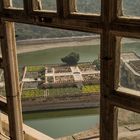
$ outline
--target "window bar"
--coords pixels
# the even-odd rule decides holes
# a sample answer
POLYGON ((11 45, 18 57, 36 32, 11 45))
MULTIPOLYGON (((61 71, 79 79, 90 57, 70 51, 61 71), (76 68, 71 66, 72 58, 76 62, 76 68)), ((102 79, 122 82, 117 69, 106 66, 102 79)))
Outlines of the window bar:
POLYGON ((13 7, 12 0, 2 0, 2 1, 4 8, 6 8, 13 7))
POLYGON ((28 15, 33 12, 32 3, 32 1, 30 0, 23 0, 24 8, 24 12, 27 16, 28 15))
POLYGON ((69 15, 73 12, 77 12, 77 4, 76 6, 77 0, 63 0, 64 7, 63 5, 64 9, 64 17, 70 16, 69 15))
POLYGON ((112 48, 116 46, 115 37, 112 35, 111 30, 111 25, 114 20, 115 16, 114 7, 117 7, 117 5, 115 5, 115 0, 109 1, 111 0, 102 0, 102 15, 101 15, 104 26, 103 31, 101 37, 101 91, 100 110, 100 140, 117 140, 118 136, 117 121, 117 109, 114 104, 111 103, 109 99, 110 95, 114 93, 111 92, 114 90, 114 73, 115 65, 113 59, 113 55, 116 53, 114 53, 112 48))
POLYGON ((100 109, 100 140, 117 140, 117 108, 109 101, 109 97, 112 93, 114 86, 113 82, 114 78, 114 76, 112 76, 114 72, 113 69, 111 72, 111 70, 113 66, 112 55, 113 55, 112 52, 111 48, 113 43, 112 41, 114 41, 114 37, 112 37, 110 33, 106 30, 104 30, 102 35, 101 48, 101 92, 100 109))
POLYGON ((117 0, 115 1, 117 6, 117 11, 115 11, 116 13, 116 19, 117 17, 118 16, 123 16, 123 12, 122 8, 123 8, 122 0, 117 0))
POLYGON ((70 12, 77 12, 77 0, 69 0, 69 6, 70 12))
POLYGON ((18 70, 17 63, 16 48, 14 27, 14 23, 5 21, 2 21, 0 25, 1 37, 1 44, 3 60, 4 72, 6 93, 7 103, 8 109, 9 127, 10 138, 13 140, 23 140, 22 119, 21 101, 19 85, 18 70))
POLYGON ((41 0, 32 0, 33 10, 42 10, 42 5, 41 0))
POLYGON ((57 1, 59 0, 56 1, 57 5, 57 15, 61 18, 65 17, 64 16, 63 17, 64 13, 63 0, 61 0, 57 1))
POLYGON ((118 110, 115 106, 108 102, 110 101, 102 97, 101 100, 100 107, 101 105, 100 110, 101 108, 100 115, 101 116, 100 123, 100 140, 118 140, 118 135, 117 122, 118 110))
MULTIPOLYGON (((0 111, 0 135, 4 134, 3 133, 2 123, 2 119, 1 116, 2 118, 1 113, 1 109, 0 111)), ((1 135, 0 137, 1 139, 1 135)))

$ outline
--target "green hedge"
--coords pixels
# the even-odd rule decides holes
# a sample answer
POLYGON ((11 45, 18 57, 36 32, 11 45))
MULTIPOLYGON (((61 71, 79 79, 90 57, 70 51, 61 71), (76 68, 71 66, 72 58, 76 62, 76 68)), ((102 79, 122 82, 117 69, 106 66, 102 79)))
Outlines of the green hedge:
POLYGON ((100 91, 100 85, 85 85, 87 86, 83 86, 82 91, 82 93, 99 93, 100 91))
POLYGON ((28 90, 23 90, 22 94, 22 98, 26 98, 37 97, 44 96, 44 90, 40 89, 30 89, 28 90))
POLYGON ((67 88, 56 88, 48 89, 49 96, 59 96, 66 95, 79 94, 81 93, 81 90, 75 87, 71 87, 67 88))
POLYGON ((38 72, 46 69, 45 68, 44 66, 27 66, 27 71, 30 72, 38 72))

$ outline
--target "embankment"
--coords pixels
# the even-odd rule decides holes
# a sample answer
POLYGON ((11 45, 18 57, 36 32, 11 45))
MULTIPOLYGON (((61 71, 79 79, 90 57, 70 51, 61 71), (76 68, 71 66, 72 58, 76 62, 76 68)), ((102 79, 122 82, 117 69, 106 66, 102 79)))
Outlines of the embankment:
POLYGON ((99 36, 79 36, 75 37, 71 37, 55 38, 49 38, 33 39, 27 40, 17 41, 17 52, 18 54, 23 53, 32 52, 36 51, 49 49, 53 48, 68 47, 89 45, 95 45, 99 44, 100 41, 99 36))
POLYGON ((22 104, 23 112, 41 111, 50 110, 54 110, 71 109, 86 108, 95 107, 99 107, 99 102, 100 98, 99 93, 95 94, 80 94, 68 96, 51 97, 46 97, 34 98, 26 99, 22 100, 22 104))
MULTIPOLYGON (((36 51, 49 49, 53 48, 68 47, 73 47, 73 46, 77 47, 91 45, 99 45, 100 43, 100 36, 98 35, 94 35, 90 36, 74 36, 70 37, 54 38, 43 38, 35 39, 23 40, 17 41, 17 52, 18 54, 23 53, 31 52, 36 51)), ((127 43, 129 43, 140 42, 139 40, 133 39, 126 39, 126 38, 122 40, 122 44, 127 43)))

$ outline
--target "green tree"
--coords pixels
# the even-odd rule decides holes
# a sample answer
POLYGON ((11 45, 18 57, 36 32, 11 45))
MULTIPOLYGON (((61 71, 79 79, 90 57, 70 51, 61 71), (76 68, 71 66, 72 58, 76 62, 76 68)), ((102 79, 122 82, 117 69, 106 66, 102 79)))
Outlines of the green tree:
POLYGON ((66 56, 62 58, 61 59, 62 62, 67 64, 68 65, 76 65, 78 62, 80 58, 78 53, 72 52, 66 56))
POLYGON ((93 65, 96 65, 96 67, 99 71, 100 69, 100 60, 99 59, 95 59, 93 62, 93 65))

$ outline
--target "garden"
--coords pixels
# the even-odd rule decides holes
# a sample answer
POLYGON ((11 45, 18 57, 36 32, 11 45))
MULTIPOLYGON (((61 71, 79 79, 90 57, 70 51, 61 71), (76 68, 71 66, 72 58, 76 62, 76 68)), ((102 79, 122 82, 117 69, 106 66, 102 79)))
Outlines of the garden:
POLYGON ((79 70, 82 72, 80 72, 76 70, 82 76, 84 81, 81 81, 81 86, 79 87, 74 79, 76 75, 73 69, 71 69, 75 66, 72 67, 64 65, 62 66, 57 66, 59 65, 53 66, 27 66, 27 70, 26 74, 23 88, 23 92, 22 96, 27 98, 28 97, 46 97, 50 96, 54 97, 57 96, 72 95, 88 93, 90 94, 95 93, 99 93, 100 91, 99 81, 100 75, 101 74, 97 72, 95 73, 92 72, 95 70, 95 66, 90 63, 83 63, 79 64, 78 63, 79 70), (31 81, 29 82, 27 78, 32 78, 31 81), (86 71, 88 71, 88 74, 85 74, 86 71), (45 70, 46 68, 46 72, 45 74, 45 70), (34 80, 33 82, 32 79, 34 80), (46 83, 45 81, 46 78, 46 83), (53 71, 54 69, 54 73, 53 71), (83 71, 83 75, 82 73, 83 71))
POLYGON ((68 95, 66 96, 81 94, 87 94, 85 93, 89 94, 100 93, 100 85, 86 85, 81 88, 76 87, 72 87, 56 88, 40 89, 29 89, 23 90, 22 97, 23 98, 41 97, 44 97, 46 95, 49 97, 63 96, 68 95))

